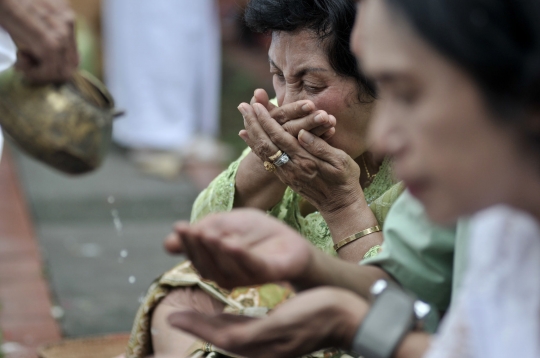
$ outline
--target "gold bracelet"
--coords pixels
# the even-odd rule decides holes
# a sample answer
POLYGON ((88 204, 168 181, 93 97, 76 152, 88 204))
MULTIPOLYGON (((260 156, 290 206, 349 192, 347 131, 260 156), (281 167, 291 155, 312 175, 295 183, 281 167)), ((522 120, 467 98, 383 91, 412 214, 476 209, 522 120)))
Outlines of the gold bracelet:
POLYGON ((370 234, 381 231, 380 225, 376 225, 376 226, 368 228, 362 231, 348 237, 340 241, 333 246, 334 250, 337 251, 344 246, 361 238, 370 234))

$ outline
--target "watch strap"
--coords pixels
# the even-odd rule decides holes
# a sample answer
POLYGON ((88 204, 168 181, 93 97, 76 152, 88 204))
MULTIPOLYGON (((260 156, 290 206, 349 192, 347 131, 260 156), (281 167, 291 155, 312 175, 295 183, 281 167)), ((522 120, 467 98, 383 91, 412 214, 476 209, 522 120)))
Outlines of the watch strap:
POLYGON ((400 342, 409 331, 414 327, 415 321, 414 308, 415 298, 410 295, 394 284, 389 284, 387 288, 378 296, 356 334, 353 343, 353 351, 366 358, 390 358, 400 342))

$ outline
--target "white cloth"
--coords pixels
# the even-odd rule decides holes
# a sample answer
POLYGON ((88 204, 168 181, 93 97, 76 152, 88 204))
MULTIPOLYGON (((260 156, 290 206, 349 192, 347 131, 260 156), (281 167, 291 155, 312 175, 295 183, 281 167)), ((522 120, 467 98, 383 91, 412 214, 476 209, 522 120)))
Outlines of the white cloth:
MULTIPOLYGON (((4 71, 9 68, 15 63, 16 59, 16 55, 17 49, 10 36, 0 27, 0 72, 4 71)), ((3 138, 1 128, 0 129, 0 160, 2 156, 3 142, 3 138)))
POLYGON ((457 302, 443 324, 439 333, 425 358, 508 358, 512 357, 527 358, 540 358, 540 225, 532 216, 500 205, 480 213, 473 220, 471 236, 469 266, 463 289, 457 302))
POLYGON ((215 137, 219 130, 219 103, 221 54, 220 45, 220 28, 216 0, 106 0, 103 5, 103 14, 105 50, 105 71, 107 84, 116 100, 118 108, 126 109, 126 116, 115 123, 114 138, 119 143, 132 148, 143 148, 173 150, 183 150, 196 135, 215 137))

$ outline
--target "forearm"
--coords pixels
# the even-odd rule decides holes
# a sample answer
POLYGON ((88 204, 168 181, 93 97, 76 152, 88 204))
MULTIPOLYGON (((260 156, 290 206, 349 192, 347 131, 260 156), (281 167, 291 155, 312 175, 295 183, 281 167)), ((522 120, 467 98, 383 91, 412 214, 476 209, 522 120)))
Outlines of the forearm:
POLYGON ((430 334, 422 332, 412 332, 406 336, 398 347, 394 355, 394 358, 419 358, 424 357, 428 350, 431 342, 432 337, 430 334))
POLYGON ((292 282, 297 289, 304 290, 320 286, 330 286, 343 288, 352 291, 366 299, 371 299, 370 288, 378 279, 393 280, 383 269, 376 266, 368 265, 359 265, 355 263, 351 263, 328 255, 315 248, 313 248, 310 262, 303 274, 292 282))
MULTIPOLYGON (((325 220, 330 230, 333 240, 335 244, 348 237, 364 230, 378 225, 377 219, 369 207, 359 187, 360 193, 356 194, 359 197, 350 205, 337 212, 327 213, 321 211, 321 214, 325 220)), ((354 241, 339 249, 338 254, 341 259, 355 263, 357 263, 363 259, 365 255, 373 246, 380 245, 383 240, 382 232, 375 232, 354 241)))
POLYGON ((261 209, 265 211, 269 210, 281 200, 284 194, 286 187, 275 174, 266 171, 261 160, 251 151, 241 162, 236 175, 234 205, 235 208, 248 207, 261 209))

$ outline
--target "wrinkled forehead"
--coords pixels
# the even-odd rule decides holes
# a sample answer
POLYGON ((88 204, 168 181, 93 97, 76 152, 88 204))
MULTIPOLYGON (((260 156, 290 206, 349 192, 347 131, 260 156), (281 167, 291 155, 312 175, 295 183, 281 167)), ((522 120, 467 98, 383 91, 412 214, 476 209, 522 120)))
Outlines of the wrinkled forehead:
POLYGON ((272 33, 272 39, 268 54, 270 59, 283 70, 287 68, 295 68, 301 66, 315 66, 320 67, 322 66, 330 68, 330 66, 325 46, 325 41, 322 41, 313 31, 307 30, 300 30, 293 32, 276 31, 272 33))

